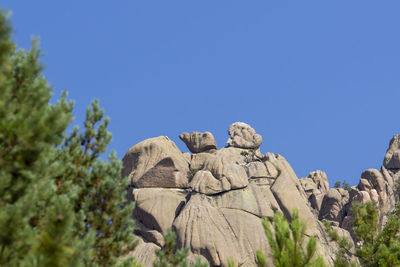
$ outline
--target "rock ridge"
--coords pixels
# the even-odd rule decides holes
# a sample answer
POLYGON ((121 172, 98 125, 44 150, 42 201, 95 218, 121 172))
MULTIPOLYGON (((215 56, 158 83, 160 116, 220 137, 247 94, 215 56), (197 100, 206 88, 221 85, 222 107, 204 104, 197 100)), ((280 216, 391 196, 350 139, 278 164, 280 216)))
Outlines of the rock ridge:
POLYGON ((219 149, 211 132, 185 132, 178 137, 186 144, 191 153, 182 153, 168 137, 163 136, 147 139, 130 148, 123 158, 122 176, 130 181, 128 199, 137 203, 133 216, 138 221, 135 233, 141 238, 138 247, 131 253, 146 266, 150 266, 154 258, 154 249, 159 248, 163 245, 162 236, 169 227, 177 233, 177 248, 190 247, 190 259, 200 258, 209 262, 211 266, 228 266, 227 260, 232 257, 239 266, 256 266, 256 250, 261 249, 267 256, 268 263, 272 266, 272 260, 270 250, 261 222, 262 217, 272 218, 275 211, 281 211, 290 221, 292 209, 298 209, 300 218, 307 224, 306 236, 316 236, 317 244, 317 253, 331 266, 338 247, 334 242, 330 242, 322 224, 325 219, 343 236, 353 238, 351 206, 352 202, 374 200, 377 204, 380 225, 384 225, 398 198, 394 186, 400 174, 400 135, 395 135, 391 140, 380 170, 370 169, 363 172, 359 184, 348 191, 341 188, 329 188, 328 176, 321 170, 310 172, 307 177, 299 179, 286 159, 281 155, 270 152, 262 154, 259 148, 263 138, 248 124, 241 122, 236 122, 228 127, 229 138, 225 147, 219 149))

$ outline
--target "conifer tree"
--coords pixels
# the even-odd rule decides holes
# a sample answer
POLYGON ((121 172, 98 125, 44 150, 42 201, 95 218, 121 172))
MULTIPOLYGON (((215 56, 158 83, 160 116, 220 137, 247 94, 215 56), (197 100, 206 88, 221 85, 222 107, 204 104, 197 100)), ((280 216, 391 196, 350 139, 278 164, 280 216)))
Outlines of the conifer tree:
POLYGON ((68 137, 65 132, 73 117, 72 110, 73 104, 66 101, 66 94, 55 104, 49 104, 52 94, 51 88, 41 73, 43 67, 39 61, 40 53, 36 40, 29 51, 17 50, 15 45, 11 40, 11 29, 5 12, 0 11, 0 208, 0 266, 107 266, 122 263, 120 259, 135 246, 133 233, 132 204, 126 203, 126 182, 120 178, 121 164, 114 154, 110 154, 108 162, 98 158, 105 150, 112 137, 106 130, 109 119, 103 119, 103 113, 96 100, 88 110, 83 134, 76 127, 68 137))
POLYGON ((106 150, 108 144, 111 140, 111 134, 106 130, 109 121, 108 117, 103 120, 103 110, 99 109, 98 103, 96 99, 88 109, 85 122, 85 131, 80 133, 77 126, 58 151, 57 159, 63 163, 61 176, 55 177, 59 194, 68 194, 70 199, 74 201, 74 211, 81 215, 80 225, 76 225, 75 234, 81 236, 94 234, 94 249, 93 258, 85 258, 85 263, 98 264, 105 266, 116 263, 121 256, 134 249, 136 242, 133 235, 133 229, 134 223, 131 217, 133 210, 133 204, 126 203, 126 195, 127 179, 119 179, 122 166, 114 153, 109 154, 108 161, 99 160, 99 155, 106 150), (71 192, 67 189, 72 187, 77 189, 71 192))
MULTIPOLYGON (((354 253, 357 258, 360 266, 370 267, 387 266, 400 266, 400 208, 398 203, 394 212, 390 214, 387 222, 381 231, 378 221, 378 212, 375 202, 370 201, 365 203, 354 202, 352 209, 354 215, 353 220, 353 228, 358 242, 354 253)), ((326 230, 331 239, 338 242, 340 248, 336 256, 335 267, 341 267, 356 266, 356 263, 346 261, 345 253, 349 255, 349 245, 346 239, 342 237, 340 238, 332 228, 325 224, 326 230)))
MULTIPOLYGON (((263 218, 263 226, 272 252, 272 256, 275 266, 280 267, 314 266, 325 266, 323 259, 321 257, 317 257, 317 259, 313 260, 316 250, 316 241, 314 237, 311 236, 304 248, 306 224, 299 219, 298 213, 295 209, 292 213, 292 220, 290 224, 281 212, 275 212, 273 220, 274 224, 274 234, 271 228, 268 218, 263 218)), ((258 265, 262 267, 266 266, 265 256, 262 251, 257 251, 258 265)))
POLYGON ((356 237, 360 240, 361 246, 356 248, 356 252, 355 254, 359 259, 361 266, 400 266, 400 208, 398 203, 394 212, 390 215, 386 224, 382 230, 379 229, 378 218, 378 213, 375 202, 370 201, 365 203, 354 203, 353 206, 354 219, 353 220, 354 230, 356 237))

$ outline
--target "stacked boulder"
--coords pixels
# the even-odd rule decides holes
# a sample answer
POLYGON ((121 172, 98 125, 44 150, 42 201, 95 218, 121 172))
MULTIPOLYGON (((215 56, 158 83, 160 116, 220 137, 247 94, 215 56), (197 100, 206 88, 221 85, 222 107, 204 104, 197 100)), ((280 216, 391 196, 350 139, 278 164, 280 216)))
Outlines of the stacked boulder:
POLYGON ((341 188, 337 188, 329 189, 327 181, 326 174, 320 171, 311 173, 308 177, 300 179, 302 185, 308 197, 309 202, 320 220, 328 220, 332 225, 349 231, 355 240, 354 233, 352 227, 352 220, 353 218, 351 208, 354 201, 360 202, 375 201, 379 214, 379 223, 382 228, 387 221, 388 215, 395 209, 395 204, 399 199, 399 193, 396 188, 399 180, 400 170, 400 135, 395 135, 391 140, 382 165, 380 170, 374 169, 369 169, 362 172, 360 180, 357 186, 353 186, 348 190, 341 188))
POLYGON ((305 178, 299 180, 313 209, 315 209, 317 213, 320 211, 322 203, 324 196, 329 190, 329 184, 326 173, 320 170, 312 172, 305 178))
MULTIPOLYGON (((323 209, 324 198, 329 190, 326 175, 322 172, 311 173, 306 180, 299 180, 288 162, 281 155, 272 153, 262 154, 259 149, 263 139, 248 124, 237 122, 229 126, 227 146, 218 150, 212 133, 184 133, 179 136, 192 153, 182 153, 168 137, 160 137, 148 139, 132 147, 124 156, 122 176, 130 180, 129 199, 136 202, 134 214, 137 224, 135 232, 140 238, 140 243, 132 253, 144 266, 151 266, 155 257, 154 250, 162 247, 164 242, 162 236, 169 227, 177 233, 177 248, 190 247, 190 259, 200 258, 209 262, 211 266, 228 266, 228 259, 232 259, 240 266, 256 266, 256 250, 262 250, 268 257, 268 265, 272 266, 270 249, 261 222, 263 217, 272 217, 275 211, 280 211, 290 220, 292 211, 297 208, 300 218, 307 223, 306 235, 317 237, 317 253, 325 258, 326 262, 331 263, 337 247, 329 241, 318 218, 318 211, 323 209)), ((343 229, 344 234, 349 233, 343 229)))

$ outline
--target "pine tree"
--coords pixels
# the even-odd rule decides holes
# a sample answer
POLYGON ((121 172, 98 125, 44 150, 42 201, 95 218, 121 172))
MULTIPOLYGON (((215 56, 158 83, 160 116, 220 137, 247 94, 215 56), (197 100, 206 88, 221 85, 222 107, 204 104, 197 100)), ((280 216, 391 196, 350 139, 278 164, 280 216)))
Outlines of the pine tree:
POLYGON ((336 181, 334 185, 334 188, 339 189, 337 188, 341 188, 341 181, 336 181))
POLYGON ((11 29, 5 12, 1 11, 0 16, 0 211, 0 266, 108 266, 119 263, 124 264, 120 259, 135 247, 133 232, 132 204, 126 203, 126 182, 120 178, 121 163, 112 152, 106 162, 99 157, 105 150, 112 137, 107 131, 108 118, 103 119, 103 113, 96 100, 88 110, 83 134, 76 127, 68 137, 65 132, 73 118, 71 102, 67 102, 65 92, 57 104, 50 104, 52 89, 42 74, 43 67, 39 62, 40 54, 37 41, 33 41, 32 47, 29 51, 17 50, 15 45, 11 40, 11 29))
POLYGON ((119 179, 122 166, 114 153, 109 154, 109 161, 101 161, 98 156, 106 150, 108 144, 111 140, 111 134, 107 132, 108 118, 103 120, 103 110, 99 109, 98 102, 96 99, 87 110, 85 125, 85 131, 81 134, 76 127, 58 151, 58 160, 64 163, 61 176, 55 177, 59 194, 68 194, 74 203, 74 211, 81 215, 80 225, 76 226, 76 235, 83 236, 94 234, 94 245, 95 251, 92 258, 85 258, 86 264, 98 264, 105 266, 117 263, 121 255, 126 254, 133 249, 137 243, 134 239, 133 232, 134 223, 131 217, 133 210, 133 204, 126 203, 125 190, 127 186, 127 179, 119 179), (78 189, 68 192, 71 187, 78 189))
POLYGON ((353 220, 354 230, 356 237, 360 240, 361 246, 356 248, 356 252, 355 254, 359 259, 361 266, 400 266, 400 208, 398 203, 394 212, 390 215, 386 224, 382 230, 379 229, 378 218, 378 213, 375 202, 371 201, 364 203, 354 203, 353 206, 354 219, 353 220))
POLYGON ((351 187, 347 182, 345 179, 343 182, 337 181, 336 183, 335 181, 334 188, 339 189, 337 188, 342 188, 349 192, 351 191, 351 187))
MULTIPOLYGON (((314 237, 310 237, 304 249, 304 247, 306 224, 299 219, 298 213, 295 209, 292 213, 292 220, 290 224, 281 212, 275 212, 273 220, 274 224, 274 233, 272 232, 269 220, 266 218, 263 219, 263 225, 272 253, 272 255, 275 266, 280 267, 312 266, 325 266, 323 259, 321 257, 317 257, 317 259, 313 260, 316 250, 316 241, 314 237)), ((258 266, 262 267, 266 266, 265 256, 262 251, 257 251, 258 266)))
MULTIPOLYGON (((378 221, 378 212, 375 202, 371 201, 364 203, 354 202, 352 207, 353 215, 353 228, 358 242, 355 251, 355 255, 358 259, 360 266, 370 267, 377 266, 400 266, 400 207, 398 203, 394 212, 390 214, 387 222, 381 231, 378 221)), ((335 267, 341 267, 356 266, 355 262, 347 262, 345 254, 350 255, 349 249, 349 245, 346 239, 342 237, 338 237, 337 233, 327 224, 325 224, 326 230, 331 239, 338 242, 340 248, 336 256, 335 267)))
POLYGON ((71 106, 63 99, 54 105, 48 105, 51 95, 49 86, 41 74, 42 66, 37 62, 40 54, 35 41, 30 52, 16 51, 15 46, 10 40, 10 27, 3 11, 0 15, 0 177, 0 230, 0 265, 29 265, 58 266, 73 259, 80 253, 72 243, 80 241, 72 236, 70 230, 66 226, 76 219, 68 199, 58 197, 55 193, 56 188, 51 178, 53 173, 57 173, 58 163, 53 160, 56 153, 56 148, 61 143, 64 131, 72 119, 71 106), (47 253, 49 249, 58 252, 61 248, 67 252, 55 260, 56 253, 51 255, 47 253), (63 207, 56 204, 63 201, 63 207), (53 222, 51 229, 47 227, 53 222), (48 246, 52 241, 54 246, 48 246))

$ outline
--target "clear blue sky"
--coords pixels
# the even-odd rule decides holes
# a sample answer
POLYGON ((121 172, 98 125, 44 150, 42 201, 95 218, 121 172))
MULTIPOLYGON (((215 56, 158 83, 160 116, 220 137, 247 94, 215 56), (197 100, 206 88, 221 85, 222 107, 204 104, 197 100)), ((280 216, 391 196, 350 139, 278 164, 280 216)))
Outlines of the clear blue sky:
POLYGON ((69 90, 69 98, 75 100, 76 123, 82 122, 86 108, 93 98, 98 98, 107 115, 111 117, 110 131, 114 134, 111 146, 121 158, 130 147, 144 139, 162 135, 169 136, 184 151, 188 151, 177 136, 184 131, 212 131, 220 148, 226 145, 228 127, 232 122, 243 121, 249 123, 263 136, 262 153, 269 151, 285 155, 299 177, 304 177, 311 171, 319 169, 326 171, 331 185, 337 180, 345 179, 352 185, 358 183, 361 172, 368 168, 379 168, 391 137, 400 131, 400 1, 207 1, 28 1, 2 0, 0 5, 13 11, 14 39, 20 47, 29 48, 31 36, 40 36, 42 50, 46 53, 42 59, 46 66, 45 74, 54 88, 56 97, 63 90, 69 90))

